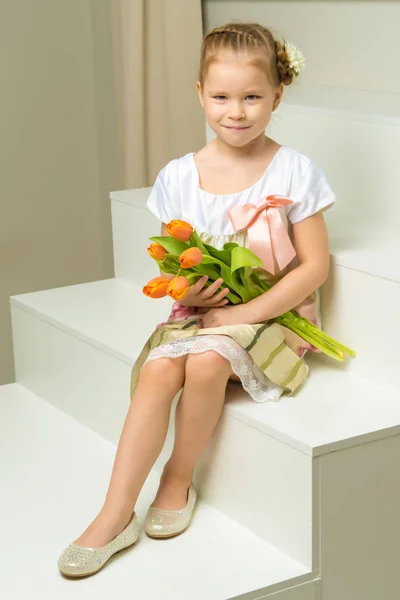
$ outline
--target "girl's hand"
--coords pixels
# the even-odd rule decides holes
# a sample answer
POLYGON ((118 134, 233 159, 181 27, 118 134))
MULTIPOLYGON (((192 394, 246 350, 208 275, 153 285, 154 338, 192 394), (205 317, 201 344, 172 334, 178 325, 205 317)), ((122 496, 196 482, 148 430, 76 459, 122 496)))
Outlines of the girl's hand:
MULTIPOLYGON (((221 308, 210 308, 202 317, 203 324, 204 328, 211 328, 232 325, 242 324, 246 323, 243 308, 244 305, 233 305, 221 308)), ((197 311, 201 313, 202 311, 197 311)))
POLYGON ((225 306, 229 301, 225 298, 230 289, 226 288, 218 292, 217 291, 223 282, 223 279, 219 279, 212 283, 209 287, 205 288, 204 287, 208 279, 208 276, 204 276, 188 289, 189 290, 182 300, 179 301, 181 305, 209 308, 213 308, 225 306))

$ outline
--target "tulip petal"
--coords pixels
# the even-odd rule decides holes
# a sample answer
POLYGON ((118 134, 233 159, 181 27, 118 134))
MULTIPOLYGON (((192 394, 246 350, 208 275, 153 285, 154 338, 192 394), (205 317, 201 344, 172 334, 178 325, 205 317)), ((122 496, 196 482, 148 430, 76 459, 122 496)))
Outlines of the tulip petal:
POLYGON ((202 254, 200 248, 192 247, 194 248, 189 248, 182 253, 179 258, 180 263, 181 267, 185 269, 189 269, 200 264, 202 261, 202 254))
POLYGON ((171 297, 176 301, 182 299, 186 295, 190 287, 190 283, 185 276, 177 276, 171 280, 167 288, 167 294, 171 297))
POLYGON ((145 295, 152 298, 159 298, 167 296, 167 289, 170 282, 170 279, 164 276, 159 276, 152 279, 148 284, 144 286, 142 290, 145 295))
POLYGON ((185 242, 189 241, 192 236, 193 232, 193 227, 188 222, 180 220, 171 220, 166 226, 168 233, 174 238, 181 241, 185 242))
POLYGON ((149 248, 147 248, 149 255, 153 258, 158 261, 163 261, 168 252, 164 247, 159 244, 155 243, 152 243, 149 248))

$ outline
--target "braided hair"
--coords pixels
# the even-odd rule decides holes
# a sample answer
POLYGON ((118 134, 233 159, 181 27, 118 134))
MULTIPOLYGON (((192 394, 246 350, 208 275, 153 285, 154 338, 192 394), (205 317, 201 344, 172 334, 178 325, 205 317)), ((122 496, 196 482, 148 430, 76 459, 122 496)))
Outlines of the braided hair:
POLYGON ((251 61, 265 68, 272 84, 277 87, 282 83, 287 86, 293 82, 294 74, 285 50, 284 44, 275 39, 271 31, 262 25, 255 23, 236 23, 232 22, 213 29, 204 37, 201 49, 200 65, 198 78, 202 87, 210 64, 216 60, 218 54, 224 50, 230 50, 234 52, 247 51, 261 54, 261 58, 251 61))

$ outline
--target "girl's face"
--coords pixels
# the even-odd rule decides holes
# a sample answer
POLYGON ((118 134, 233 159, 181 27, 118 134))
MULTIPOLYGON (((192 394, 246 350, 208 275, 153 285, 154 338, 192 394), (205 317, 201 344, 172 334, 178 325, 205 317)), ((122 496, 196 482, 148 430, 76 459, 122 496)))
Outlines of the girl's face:
POLYGON ((220 139, 230 146, 239 147, 245 146, 260 136, 265 136, 265 130, 270 120, 272 111, 276 109, 279 104, 283 91, 283 83, 277 88, 272 87, 265 73, 258 67, 248 63, 249 59, 254 56, 247 53, 236 54, 229 51, 224 51, 217 62, 212 63, 209 67, 202 90, 199 80, 196 85, 201 104, 205 111, 207 121, 209 125, 220 139))

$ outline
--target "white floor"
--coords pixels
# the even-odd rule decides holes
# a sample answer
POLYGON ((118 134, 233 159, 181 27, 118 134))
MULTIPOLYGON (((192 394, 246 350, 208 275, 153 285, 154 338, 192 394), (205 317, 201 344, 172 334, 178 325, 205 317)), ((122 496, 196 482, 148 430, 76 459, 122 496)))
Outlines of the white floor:
MULTIPOLYGON (((57 570, 57 559, 62 550, 82 532, 96 515, 104 499, 115 455, 116 447, 56 408, 17 384, 0 387, 0 462, 1 484, 0 506, 1 524, 0 567, 0 597, 9 600, 19 600, 30 597, 52 600, 93 598, 107 600, 120 594, 143 600, 223 600, 293 578, 292 585, 311 578, 305 567, 289 559, 262 540, 203 502, 198 503, 191 526, 183 535, 169 540, 152 540, 143 533, 135 546, 111 559, 99 573, 86 579, 67 580, 57 570)), ((151 473, 144 487, 136 508, 141 523, 156 491, 158 479, 151 473)))

